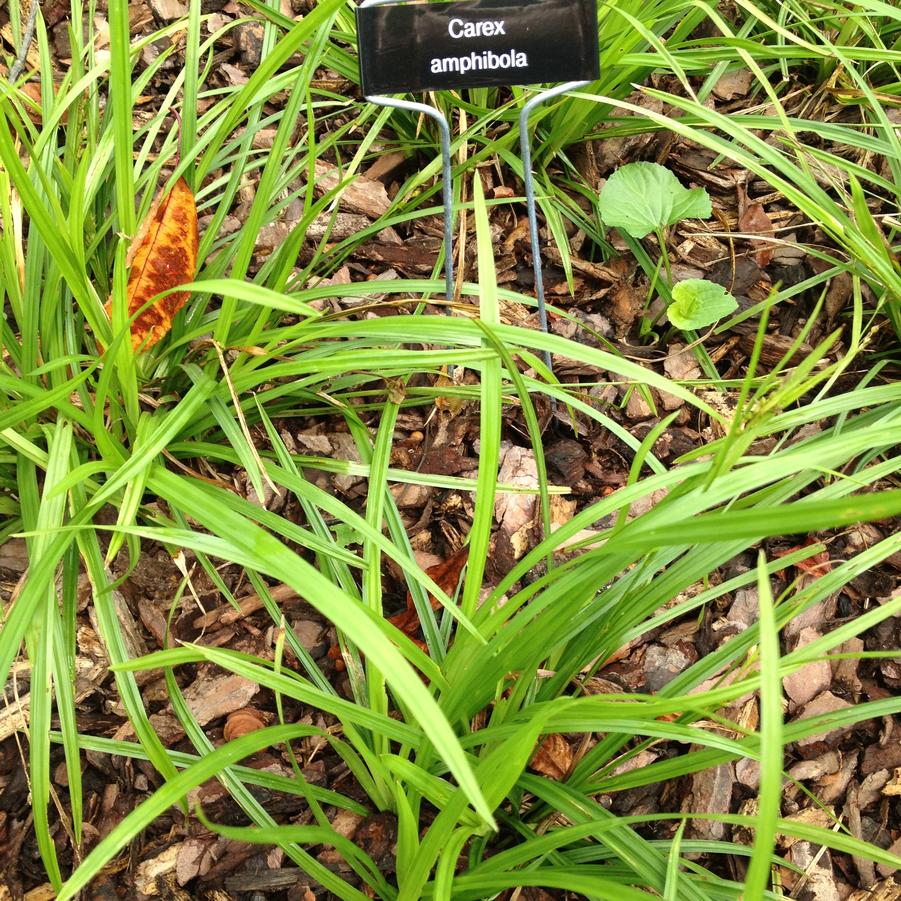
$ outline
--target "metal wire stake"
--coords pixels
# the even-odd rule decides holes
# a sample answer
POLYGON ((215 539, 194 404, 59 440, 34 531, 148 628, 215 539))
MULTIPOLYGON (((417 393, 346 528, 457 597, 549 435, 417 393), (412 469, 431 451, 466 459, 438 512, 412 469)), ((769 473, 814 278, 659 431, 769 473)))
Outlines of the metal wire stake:
MULTIPOLYGON (((589 85, 589 81, 573 81, 542 91, 526 102, 521 111, 519 119, 520 137, 520 153, 523 165, 523 177, 526 194, 529 229, 530 233, 536 296, 538 307, 540 328, 544 334, 548 334, 548 324, 543 281, 533 175, 532 171, 529 120, 534 109, 548 100, 572 90, 589 85)), ((547 368, 552 372, 552 363, 550 351, 544 350, 544 358, 547 368)))
MULTIPOLYGON (((434 120, 439 125, 442 166, 444 227, 445 261, 445 292, 447 303, 445 313, 450 316, 454 290, 453 253, 453 195, 450 126, 444 114, 437 108, 421 103, 398 99, 382 95, 365 95, 366 100, 377 105, 423 114, 434 120)), ((364 0, 360 8, 389 4, 398 0, 364 0)))

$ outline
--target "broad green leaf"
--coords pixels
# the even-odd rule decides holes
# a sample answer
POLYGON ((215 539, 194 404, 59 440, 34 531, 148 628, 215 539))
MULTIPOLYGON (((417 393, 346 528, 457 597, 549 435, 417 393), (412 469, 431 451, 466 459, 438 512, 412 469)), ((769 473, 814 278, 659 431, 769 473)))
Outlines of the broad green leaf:
POLYGON ((672 172, 659 164, 644 162, 634 162, 621 167, 612 174, 602 189, 599 198, 599 211, 604 224, 622 229, 633 237, 640 238, 687 218, 708 218, 712 212, 710 198, 704 188, 686 189, 672 172))
POLYGON ((672 289, 674 301, 667 309, 667 314, 671 323, 681 329, 699 329, 708 326, 735 310, 739 306, 734 297, 721 286, 703 279, 689 279, 677 283, 672 289))

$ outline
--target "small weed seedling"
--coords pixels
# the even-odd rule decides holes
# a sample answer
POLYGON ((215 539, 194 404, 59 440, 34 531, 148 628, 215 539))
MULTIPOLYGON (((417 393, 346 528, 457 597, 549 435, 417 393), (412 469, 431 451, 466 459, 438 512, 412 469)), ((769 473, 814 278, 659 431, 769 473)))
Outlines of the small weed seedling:
MULTIPOLYGON (((737 308, 737 300, 722 287, 702 279, 690 279, 674 284, 666 244, 666 229, 686 218, 708 219, 712 211, 710 197, 704 188, 686 189, 671 171, 658 164, 647 162, 634 162, 621 167, 610 176, 599 195, 599 213, 605 225, 617 228, 636 239, 641 239, 652 233, 656 235, 673 300, 666 311, 670 321, 677 328, 685 330, 698 329, 708 326, 737 308)), ((650 291, 657 283, 655 278, 650 291)))

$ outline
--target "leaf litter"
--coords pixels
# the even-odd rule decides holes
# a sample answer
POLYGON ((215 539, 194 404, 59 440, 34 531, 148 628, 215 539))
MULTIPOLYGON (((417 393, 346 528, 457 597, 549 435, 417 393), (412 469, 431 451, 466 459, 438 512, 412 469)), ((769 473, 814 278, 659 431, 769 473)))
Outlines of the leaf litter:
MULTIPOLYGON (((689 277, 702 278, 734 296, 743 310, 764 299, 774 283, 802 283, 817 266, 797 244, 809 237, 800 218, 762 184, 692 146, 643 133, 633 138, 586 142, 581 166, 616 191, 615 166, 638 161, 648 183, 686 181, 662 208, 632 213, 622 227, 672 226, 666 251, 689 277), (705 220, 714 211, 719 223, 745 237, 726 240, 709 235, 710 227, 681 219, 705 220), (714 198, 708 209, 700 203, 702 185, 714 198)), ((193 831, 174 815, 157 823, 135 853, 147 896, 221 898, 222 890, 301 898, 324 896, 275 856, 193 831)), ((850 730, 829 730, 795 746, 794 778, 844 816, 855 832, 888 847, 899 839, 889 800, 898 794, 900 755, 891 719, 850 730)), ((638 346, 636 334, 650 285, 621 244, 618 253, 601 268, 594 259, 575 259, 578 312, 618 351, 642 357, 643 366, 690 381, 701 376, 693 355, 676 343, 638 346), (591 316, 613 320, 609 330, 591 316)), ((755 617, 756 599, 738 593, 705 610, 698 622, 661 628, 613 654, 590 683, 614 691, 656 691, 755 617)), ((129 254, 128 314, 132 315, 157 293, 194 279, 197 253, 196 204, 186 183, 179 179, 167 196, 156 199, 129 254), (170 245, 178 258, 165 261, 170 245)), ((554 503, 560 525, 588 502, 625 483, 632 452, 623 442, 577 418, 576 428, 560 429, 543 410, 551 480, 573 491, 554 503)), ((176 636, 273 657, 275 631, 258 594, 248 588, 236 566, 220 574, 238 600, 237 608, 198 576, 204 608, 185 606, 173 621, 176 636)), ((466 560, 463 539, 471 523, 471 502, 464 491, 431 489, 402 511, 416 553, 435 561, 425 570, 452 594, 466 560)), ((803 677, 786 683, 788 720, 842 709, 851 700, 877 699, 898 688, 898 675, 888 664, 817 660, 803 677)), ((897 901, 901 892, 887 872, 859 870, 857 862, 796 841, 783 850, 803 875, 783 871, 794 894, 816 901, 897 901)), ((754 789, 754 773, 736 763, 683 781, 603 794, 602 803, 620 813, 683 808, 706 812, 735 811, 744 791, 754 789)), ((477 457, 477 422, 464 412, 440 431, 414 413, 399 422, 394 444, 411 471, 471 473, 477 457)), ((182 676, 190 703, 204 703, 203 721, 214 740, 274 716, 274 701, 246 686, 232 693, 220 673, 198 668, 182 676)), ((152 574, 117 569, 124 580, 122 597, 146 647, 163 647, 165 618, 179 575, 161 548, 146 551, 152 574)), ((88 802, 98 834, 104 832, 155 783, 156 773, 144 763, 123 764, 93 753, 86 758, 90 779, 88 802)), ((0 835, 5 842, 3 878, 16 888, 36 882, 28 872, 16 873, 15 863, 28 836, 10 817, 27 809, 27 793, 11 740, 0 744, 0 835)), ((406 247, 395 255, 371 246, 348 260, 347 279, 384 278, 395 263, 404 272, 426 272, 437 257, 441 228, 426 221, 402 238, 406 247)), ((107 672, 90 656, 89 623, 83 606, 78 671, 90 674, 88 692, 80 697, 87 733, 114 735, 125 719, 107 672)), ((338 239, 370 224, 386 212, 405 164, 396 160, 372 179, 358 179, 341 196, 342 215, 354 216, 338 239)), ((534 495, 499 496, 494 540, 510 544, 509 558, 495 557, 491 581, 534 544, 534 495)), ((886 587, 852 585, 814 613, 815 621, 786 636, 788 650, 808 643, 886 596, 886 587)), ((608 384, 594 395, 608 413, 641 440, 658 421, 667 399, 608 384)), ((272 585, 272 593, 315 660, 326 663, 335 636, 332 627, 284 586, 272 585)), ((528 289, 531 269, 518 215, 499 204, 492 219, 499 235, 520 236, 498 250, 499 283, 528 289)), ((390 817, 374 813, 364 821, 335 812, 342 834, 361 837, 390 873, 397 830, 390 817)), ((131 329, 134 349, 147 349, 164 337, 188 296, 177 293, 148 308, 131 329)), ((304 424, 285 423, 303 449, 343 460, 359 459, 338 418, 325 434, 304 424)), ((666 462, 702 445, 706 426, 677 404, 678 418, 654 448, 666 462)), ((787 303, 765 333, 763 363, 773 365, 796 336, 810 304, 787 303)), ((711 340, 726 379, 738 375, 751 346, 755 320, 711 340)), ((315 784, 348 785, 340 759, 309 741, 300 748, 305 777, 315 784)), ((567 777, 574 751, 565 735, 543 737, 530 766, 553 780, 567 777)), ((506 414, 508 478, 534 485, 534 465, 517 416, 506 414)), ((226 85, 246 81, 255 50, 252 33, 237 38, 216 76, 226 85)), ((393 622, 418 641, 419 624, 409 595, 397 579, 393 622)), ((742 103, 748 94, 748 72, 723 75, 714 90, 718 103, 742 103)), ((310 822, 309 808, 280 796, 262 794, 270 811, 295 823, 310 822)), ((211 784, 202 791, 211 816, 222 821, 240 814, 225 792, 211 784)), ((316 472, 321 484, 362 505, 361 479, 316 472)), ((790 818, 811 810, 808 796, 787 786, 783 813, 790 818)), ((338 165, 321 161, 317 168, 317 190, 332 190, 341 177, 338 165)), ((0 582, 7 602, 22 570, 0 558, 0 582)), ((329 718, 287 701, 287 717, 329 726, 329 718)), ((280 753, 257 754, 253 765, 291 773, 280 753)), ((681 751, 671 743, 659 743, 643 761, 674 759, 681 751)), ((893 636, 878 633, 848 651, 892 647, 893 636)), ((854 552, 853 536, 832 536, 834 556, 854 552)), ((738 709, 721 711, 737 720, 757 715, 753 697, 738 709)), ((169 715, 164 694, 154 695, 148 682, 148 702, 157 715, 169 715)), ((226 25, 241 14, 236 4, 225 4, 218 14, 226 25)), ((154 4, 154 15, 179 16, 179 4, 154 4)), ((548 283, 566 286, 563 268, 548 266, 548 283)), ((778 574, 776 588, 787 591, 796 572, 778 574)), ((330 674, 345 696, 351 694, 340 671, 330 674)), ((838 310, 849 291, 835 279, 838 310)), ((770 557, 793 548, 770 541, 770 557)), ((96 885, 97 898, 111 887, 108 877, 96 885)), ((51 22, 51 35, 62 34, 68 23, 51 22)), ((562 332, 571 323, 555 317, 551 327, 562 332)), ((312 229, 308 241, 319 241, 326 232, 312 229)), ((716 836, 737 838, 716 823, 716 836)), ((273 252, 288 230, 273 234, 273 252)), ((163 736, 178 747, 178 730, 163 736)), ((285 665, 300 665, 287 649, 285 665)))

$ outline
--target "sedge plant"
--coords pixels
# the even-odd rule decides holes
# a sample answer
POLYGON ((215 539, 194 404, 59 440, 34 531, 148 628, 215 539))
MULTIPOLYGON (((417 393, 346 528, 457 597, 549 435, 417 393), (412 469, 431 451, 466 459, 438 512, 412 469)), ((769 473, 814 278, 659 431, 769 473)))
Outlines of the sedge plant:
MULTIPOLYGON (((3 86, 0 98, 0 246, 4 299, 0 458, 4 539, 25 541, 30 562, 0 630, 0 669, 6 684, 28 685, 28 764, 37 848, 57 898, 72 898, 173 805, 227 838, 279 846, 294 865, 341 899, 489 898, 508 888, 536 885, 598 898, 739 899, 747 889, 718 865, 725 855, 748 858, 747 891, 766 898, 777 832, 895 867, 897 857, 846 832, 779 819, 785 744, 899 711, 897 698, 859 703, 827 716, 782 722, 780 680, 899 612, 900 598, 878 605, 810 644, 784 654, 778 635, 787 622, 900 550, 891 534, 816 577, 775 589, 776 573, 821 551, 816 543, 777 559, 759 549, 766 538, 819 533, 901 514, 896 448, 901 388, 877 377, 854 387, 839 378, 865 346, 864 284, 895 290, 889 261, 849 266, 855 285, 851 355, 836 355, 838 334, 829 334, 800 365, 789 356, 767 373, 750 366, 727 416, 696 391, 610 352, 506 323, 502 303, 528 300, 497 285, 487 203, 473 181, 479 278, 461 285, 474 317, 430 315, 418 301, 441 290, 439 279, 399 279, 342 285, 343 297, 388 296, 375 318, 322 311, 334 262, 322 241, 300 269, 296 261, 309 222, 328 215, 343 186, 317 192, 314 162, 325 153, 340 155, 350 178, 387 123, 374 109, 315 86, 316 67, 334 59, 349 26, 349 6, 326 0, 299 22, 284 22, 266 6, 264 62, 245 84, 223 92, 207 85, 217 35, 201 40, 205 20, 195 0, 187 17, 132 44, 124 11, 110 9, 110 57, 73 28, 72 68, 54 83, 48 39, 38 14, 37 43, 46 65, 38 108, 18 84, 3 86), (520 416, 536 459, 542 459, 540 409, 551 400, 621 440, 632 460, 627 483, 546 535, 494 586, 484 578, 498 496, 521 488, 498 481, 497 459, 505 416, 520 416), (217 567, 227 565, 254 587, 280 636, 270 658, 191 642, 133 656, 120 618, 118 582, 152 545, 189 557, 233 601, 217 567), (203 215, 200 270, 171 335, 144 355, 131 353, 125 318, 105 318, 104 301, 122 304, 127 244, 161 181, 185 174, 203 215), (757 588, 761 618, 651 695, 591 693, 592 679, 618 650, 667 623, 700 614, 731 593, 757 588), (758 814, 723 814, 722 821, 756 829, 752 845, 696 838, 689 814, 672 810, 629 816, 607 810, 597 796, 672 780, 745 758, 761 762, 758 814), (606 385, 636 384, 673 395, 711 422, 706 445, 669 464, 594 404, 583 386, 557 383, 540 363, 544 350, 593 369, 606 385), (481 450, 475 479, 410 472, 390 466, 395 422, 401 411, 428 407, 450 392, 478 408, 481 450), (419 567, 391 488, 406 483, 471 493, 470 565, 454 599, 419 567), (183 668, 200 662, 246 677, 272 693, 280 722, 216 747, 186 703, 177 678, 183 668), (133 741, 89 733, 73 701, 80 584, 85 584, 133 741), (157 775, 149 795, 96 845, 85 828, 81 766, 87 751, 150 762, 157 775), (292 760, 302 739, 319 739, 344 762, 365 799, 245 765, 246 757, 269 746, 292 760), (349 695, 340 692, 284 618, 271 588, 289 585, 335 626, 347 667, 349 695), (398 823, 396 874, 390 876, 331 826, 338 810, 391 812, 398 823), (189 60, 152 116, 133 134, 134 104, 176 43, 145 70, 135 65, 144 44, 184 33, 189 60), (299 416, 342 422, 358 450, 358 462, 299 455, 275 424, 299 416), (162 669, 170 705, 187 738, 182 749, 170 749, 155 733, 136 673, 162 669), (400 571, 420 615, 428 653, 384 619, 386 562, 400 571), (582 752, 560 780, 540 775, 529 764, 546 735, 579 735, 582 752), (225 825, 185 803, 191 790, 217 778, 246 817, 246 825, 225 825), (300 522, 252 502, 201 468, 243 473, 260 498, 268 485, 297 502, 300 522), (281 822, 253 794, 254 785, 302 797, 313 815, 307 826, 281 822), (304 214, 265 262, 255 257, 256 240, 295 198, 304 200, 304 214), (310 471, 357 475, 367 482, 364 512, 318 486, 310 471), (247 177, 258 185, 242 229, 230 234, 222 227, 247 177), (728 706, 751 691, 761 693, 760 729, 732 721, 728 706), (285 698, 327 717, 326 730, 284 717, 285 698), (683 749, 638 769, 621 766, 653 743, 683 749), (319 846, 333 845, 350 869, 336 874, 316 858, 319 846), (51 755, 61 745, 68 775, 65 791, 53 785, 51 755), (434 379, 451 364, 476 376, 449 389, 434 379), (723 581, 713 576, 749 553, 757 563, 723 581), (55 832, 63 822, 77 860, 61 859, 55 832), (264 124, 275 133, 272 152, 255 147, 252 134, 264 124)), ((785 155, 744 135, 732 141, 692 124, 690 134, 753 164, 814 211, 785 155)), ((840 208, 836 221, 861 259, 876 240, 859 218, 840 208)), ((372 230, 429 214, 410 190, 372 230)), ((541 472, 533 491, 546 511, 550 496, 567 492, 541 472)), ((660 28, 692 25, 669 3, 660 28)), ((171 605, 179 610, 188 596, 188 569, 171 605)))

